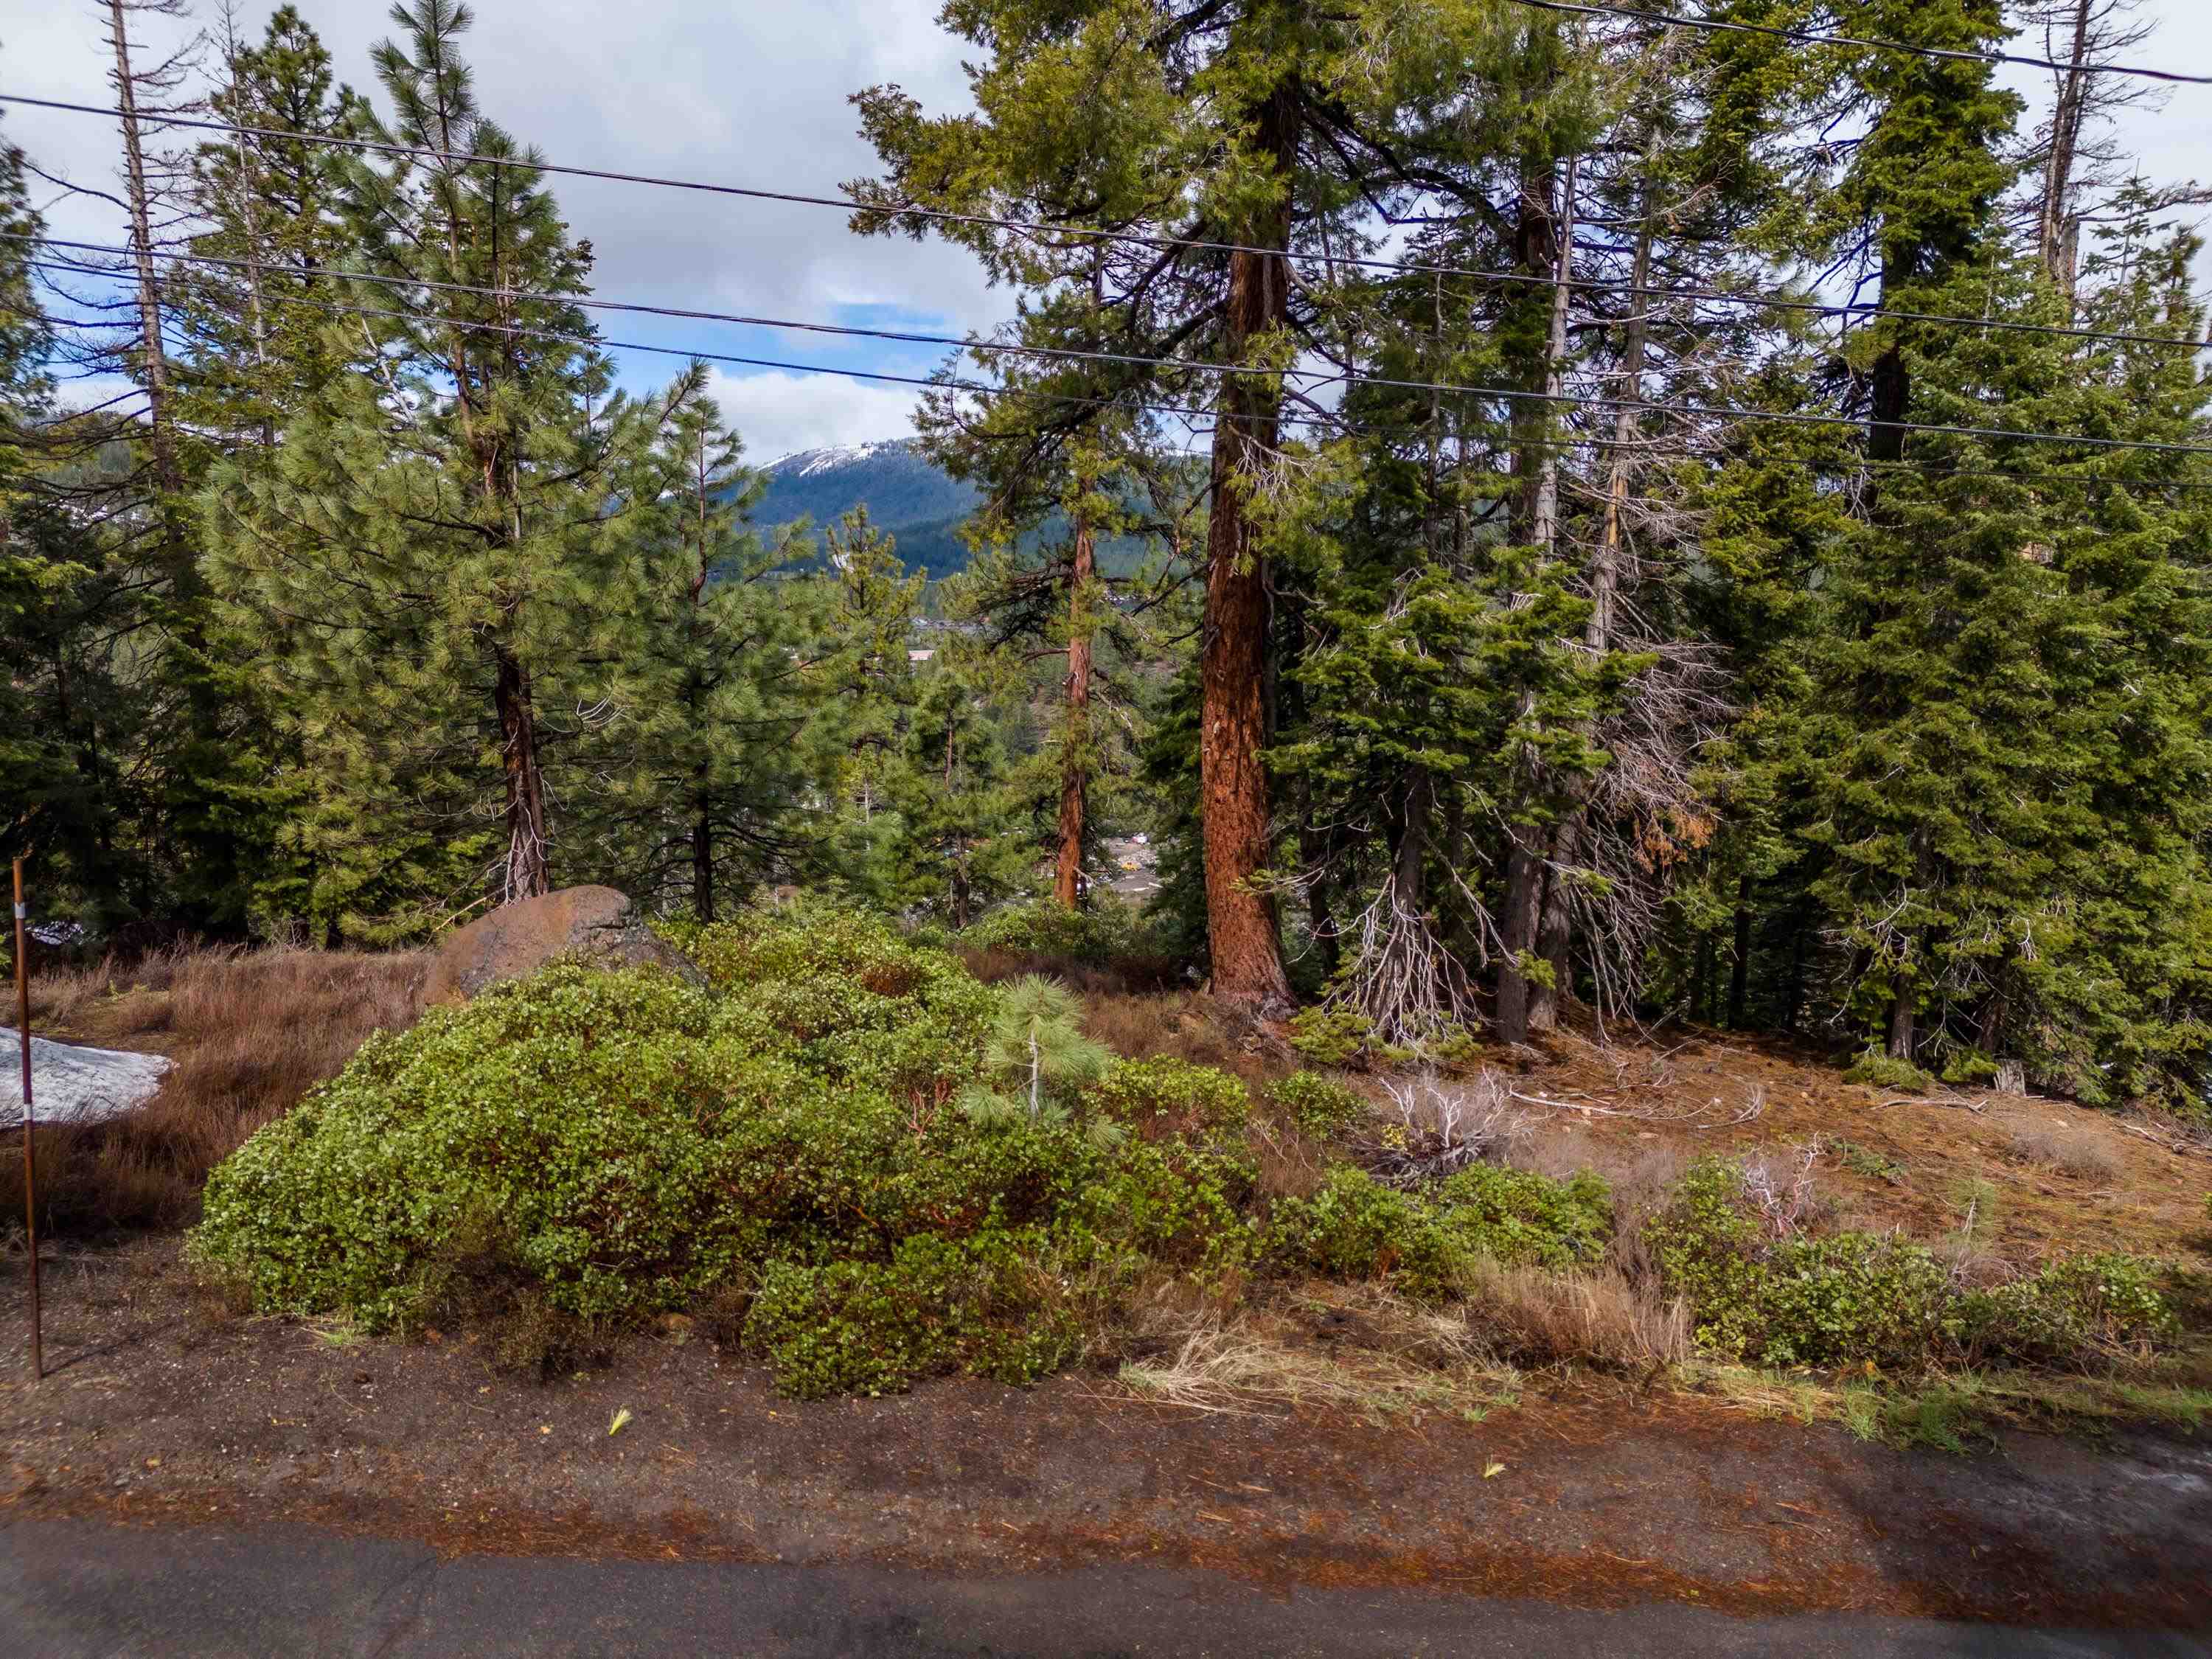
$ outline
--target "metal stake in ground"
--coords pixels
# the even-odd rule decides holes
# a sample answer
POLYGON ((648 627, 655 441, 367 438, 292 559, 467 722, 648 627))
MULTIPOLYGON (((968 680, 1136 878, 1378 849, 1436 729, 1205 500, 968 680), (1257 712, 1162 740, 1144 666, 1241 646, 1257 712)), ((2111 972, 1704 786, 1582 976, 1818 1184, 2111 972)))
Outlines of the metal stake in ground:
POLYGON ((31 1354, 34 1381, 42 1380, 43 1370, 39 1256, 36 1225, 33 1079, 27 970, 27 932, 22 858, 13 860, 15 962, 19 1037, 21 1050, 24 1176, 31 1328, 31 1354))

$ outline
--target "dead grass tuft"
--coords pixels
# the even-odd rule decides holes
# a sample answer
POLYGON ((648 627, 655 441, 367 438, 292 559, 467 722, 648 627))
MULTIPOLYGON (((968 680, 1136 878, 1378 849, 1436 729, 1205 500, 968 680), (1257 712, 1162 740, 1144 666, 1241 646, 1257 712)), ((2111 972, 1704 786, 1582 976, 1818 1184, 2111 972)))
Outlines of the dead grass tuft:
POLYGON ((1574 1273, 1480 1262, 1461 1286, 1467 1300, 1462 1316, 1471 1333, 1497 1356, 1522 1364, 1584 1363, 1607 1368, 1649 1370, 1687 1361, 1693 1349, 1688 1306, 1679 1298, 1663 1298, 1644 1290, 1614 1266, 1574 1273))
POLYGON ((42 965, 33 951, 30 996, 34 1030, 73 1038, 112 1042, 168 1029, 167 995, 184 964, 216 951, 201 952, 183 945, 169 945, 128 963, 112 954, 92 964, 42 965))
POLYGON ((1447 1366, 1371 1347, 1318 1348, 1278 1316, 1252 1311, 1231 1321, 1199 1322, 1185 1331, 1171 1349, 1155 1358, 1125 1362, 1118 1371, 1121 1382, 1147 1399, 1189 1409, 1226 1415, 1282 1416, 1298 1410, 1347 1413, 1377 1422, 1427 1408, 1478 1415, 1517 1395, 1518 1375, 1506 1369, 1478 1367, 1473 1353, 1455 1352, 1447 1366))
MULTIPOLYGON (((147 1031, 165 1031, 177 1061, 158 1093, 142 1109, 104 1124, 44 1127, 37 1133, 41 1227, 58 1235, 190 1224, 209 1170, 247 1138, 342 1067, 371 1031, 410 1024, 424 958, 417 954, 216 950, 162 952, 151 978, 136 977, 134 992, 76 973, 47 976, 49 1016, 58 1028, 81 1031, 90 1023, 108 1042, 147 1031), (150 1005, 124 1025, 95 1006, 116 994, 150 1005), (65 1024, 52 1010, 74 1007, 77 1021, 65 1024)), ((20 1159, 0 1158, 0 1213, 21 1214, 22 1200, 20 1159)))
POLYGON ((2121 1175, 2120 1164, 2109 1150, 2084 1133, 2068 1129, 2025 1124, 2014 1127, 2004 1147, 2008 1155, 2017 1162, 2058 1172, 2075 1179, 2109 1182, 2121 1175))

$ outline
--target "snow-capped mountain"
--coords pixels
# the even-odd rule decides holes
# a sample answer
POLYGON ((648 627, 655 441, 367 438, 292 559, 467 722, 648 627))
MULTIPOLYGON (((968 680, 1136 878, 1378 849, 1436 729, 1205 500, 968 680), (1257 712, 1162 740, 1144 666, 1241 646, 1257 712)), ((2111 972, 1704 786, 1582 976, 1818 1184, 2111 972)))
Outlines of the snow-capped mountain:
POLYGON ((751 516, 756 525, 772 529, 805 517, 818 531, 855 507, 866 506, 874 526, 896 538, 897 552, 909 568, 927 567, 933 579, 963 568, 966 554, 956 530, 979 499, 974 489, 951 479, 922 457, 911 440, 883 441, 805 451, 784 457, 764 468, 769 489, 751 516))

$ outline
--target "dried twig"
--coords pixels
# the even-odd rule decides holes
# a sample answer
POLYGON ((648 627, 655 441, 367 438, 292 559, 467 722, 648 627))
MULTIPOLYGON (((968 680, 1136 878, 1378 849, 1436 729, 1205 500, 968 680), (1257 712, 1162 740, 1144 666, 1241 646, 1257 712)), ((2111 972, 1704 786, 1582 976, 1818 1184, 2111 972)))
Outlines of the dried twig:
POLYGON ((1878 1105, 1883 1108, 1905 1104, 1929 1104, 1965 1109, 1978 1115, 1984 1111, 1988 1104, 1987 1098, 1978 1101, 1958 1096, 1923 1096, 1901 1097, 1880 1102, 1878 1105))
POLYGON ((1764 1087, 1754 1085, 1743 1105, 1729 1115, 1716 1117, 1710 1115, 1717 1109, 1727 1112, 1717 1097, 1703 1105, 1683 1109, 1603 1107, 1580 1101, 1554 1099, 1511 1091, 1510 1098, 1522 1103, 1558 1111, 1570 1111, 1586 1116, 1599 1115, 1702 1131, 1730 1127, 1753 1121, 1763 1115, 1766 1104, 1764 1087))

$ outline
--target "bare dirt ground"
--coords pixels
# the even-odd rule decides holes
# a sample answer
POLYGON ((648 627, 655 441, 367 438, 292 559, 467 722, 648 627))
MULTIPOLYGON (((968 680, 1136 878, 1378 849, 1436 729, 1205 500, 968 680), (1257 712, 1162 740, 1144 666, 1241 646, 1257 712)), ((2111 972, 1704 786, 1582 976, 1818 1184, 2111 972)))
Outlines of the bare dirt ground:
POLYGON ((938 1382, 902 1397, 795 1406, 695 1328, 630 1346, 608 1367, 546 1384, 499 1370, 466 1340, 368 1344, 289 1322, 229 1317, 196 1296, 173 1237, 70 1255, 47 1271, 49 1378, 27 1383, 19 1261, 0 1278, 7 1340, 0 1347, 0 1525, 74 1519, 135 1527, 290 1525, 428 1545, 440 1554, 871 1565, 1002 1575, 1135 1565, 1205 1571, 1276 1589, 1374 1587, 1606 1608, 1669 1602, 1746 1615, 1830 1610, 2134 1629, 2201 1629, 2212 1621, 2212 1443, 2132 1433, 2093 1443, 2021 1434, 1969 1459, 1897 1451, 1824 1428, 1760 1419, 1716 1402, 1600 1380, 1528 1391, 1478 1421, 1430 1411, 1372 1422, 1341 1411, 1201 1412, 1144 1401, 1105 1376, 1065 1376, 1026 1393, 972 1382, 938 1382))

